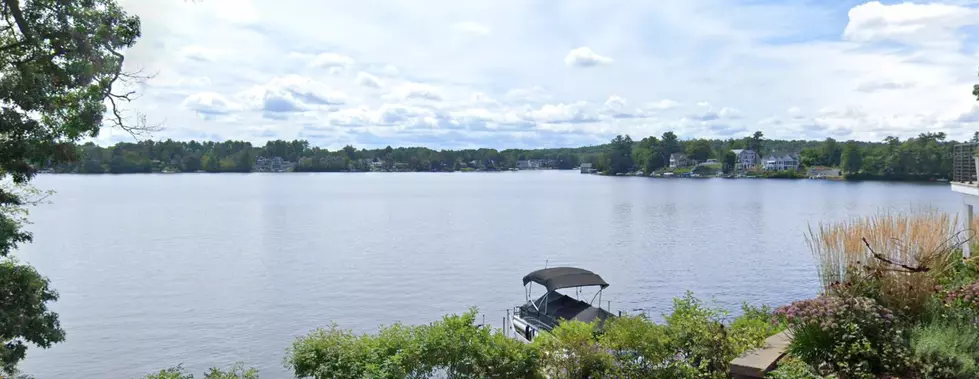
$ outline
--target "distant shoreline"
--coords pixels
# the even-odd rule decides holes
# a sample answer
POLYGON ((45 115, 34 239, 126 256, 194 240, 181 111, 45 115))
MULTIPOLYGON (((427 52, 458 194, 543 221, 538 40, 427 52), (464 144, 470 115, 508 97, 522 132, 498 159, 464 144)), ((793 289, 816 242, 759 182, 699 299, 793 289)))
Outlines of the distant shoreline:
MULTIPOLYGON (((442 171, 294 171, 272 172, 257 171, 243 172, 227 171, 209 172, 205 171, 191 172, 135 172, 113 173, 106 172, 100 173, 58 172, 38 172, 38 175, 64 175, 97 176, 148 175, 184 175, 201 174, 205 175, 222 174, 348 174, 422 174, 484 173, 545 172, 553 171, 566 172, 575 172, 575 169, 534 169, 528 170, 442 171)), ((865 178, 848 179, 844 178, 822 178, 818 179, 805 177, 766 177, 762 176, 752 177, 670 177, 639 175, 614 175, 592 174, 580 174, 583 175, 609 177, 639 177, 652 179, 673 180, 703 180, 707 179, 748 180, 766 179, 771 180, 805 180, 839 182, 893 182, 914 183, 947 184, 949 180, 924 180, 865 178)))

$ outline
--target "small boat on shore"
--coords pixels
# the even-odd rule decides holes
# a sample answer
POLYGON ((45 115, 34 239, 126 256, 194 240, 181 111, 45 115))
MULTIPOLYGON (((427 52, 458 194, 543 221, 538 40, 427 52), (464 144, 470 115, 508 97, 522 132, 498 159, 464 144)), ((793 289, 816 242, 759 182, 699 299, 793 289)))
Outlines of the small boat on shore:
POLYGON ((610 311, 601 308, 601 292, 610 285, 597 274, 587 270, 571 267, 554 267, 534 271, 523 277, 526 301, 524 305, 515 307, 511 321, 514 332, 529 342, 533 340, 541 331, 549 332, 566 320, 603 323, 607 319, 615 316, 610 311), (571 288, 579 289, 582 287, 599 287, 589 303, 558 292, 556 290, 571 288), (531 298, 533 284, 544 287, 545 293, 537 299, 531 298), (597 297, 599 307, 591 306, 597 297))

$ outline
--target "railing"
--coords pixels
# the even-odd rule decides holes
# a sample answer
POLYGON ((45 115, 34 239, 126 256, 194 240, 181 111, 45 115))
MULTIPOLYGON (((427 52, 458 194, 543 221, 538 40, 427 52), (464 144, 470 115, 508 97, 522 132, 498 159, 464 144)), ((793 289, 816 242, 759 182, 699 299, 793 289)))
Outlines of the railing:
POLYGON ((977 176, 974 155, 979 147, 979 143, 968 143, 966 144, 958 144, 953 147, 953 152, 952 181, 956 182, 977 183, 977 176))

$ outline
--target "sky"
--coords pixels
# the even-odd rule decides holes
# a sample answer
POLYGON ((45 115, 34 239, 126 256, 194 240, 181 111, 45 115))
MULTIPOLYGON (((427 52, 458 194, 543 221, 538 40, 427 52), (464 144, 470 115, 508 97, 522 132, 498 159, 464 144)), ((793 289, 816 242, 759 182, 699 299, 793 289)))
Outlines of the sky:
MULTIPOLYGON (((911 137, 924 132, 942 132, 962 140, 979 130, 979 102, 970 94, 979 77, 979 0, 920 2, 761 0, 603 1, 565 0, 357 0, 120 0, 125 10, 142 18, 143 37, 126 54, 126 69, 155 75, 137 86, 142 97, 127 106, 127 114, 145 113, 149 122, 162 123, 165 129, 152 135, 152 139, 244 140, 263 145, 269 139, 307 139, 313 145, 334 149, 350 144, 358 147, 505 148, 573 147, 603 143, 620 133, 638 139, 672 130, 682 138, 741 138, 760 129, 768 138, 795 139, 881 140, 887 136, 911 137)), ((105 129, 96 142, 132 141, 132 137, 118 130, 105 129)))

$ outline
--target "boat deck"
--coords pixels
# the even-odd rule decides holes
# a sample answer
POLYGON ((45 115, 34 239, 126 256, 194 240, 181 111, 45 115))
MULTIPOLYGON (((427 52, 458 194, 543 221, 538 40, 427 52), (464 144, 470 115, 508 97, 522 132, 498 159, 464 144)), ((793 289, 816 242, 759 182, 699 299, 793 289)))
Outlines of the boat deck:
POLYGON ((600 324, 606 319, 614 315, 603 309, 594 307, 587 303, 556 292, 548 294, 532 302, 541 310, 535 309, 534 305, 528 304, 520 306, 518 315, 536 328, 549 331, 556 327, 562 320, 575 320, 585 322, 592 322, 598 320, 600 324))

